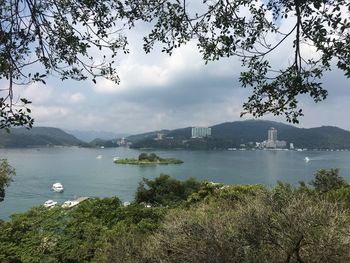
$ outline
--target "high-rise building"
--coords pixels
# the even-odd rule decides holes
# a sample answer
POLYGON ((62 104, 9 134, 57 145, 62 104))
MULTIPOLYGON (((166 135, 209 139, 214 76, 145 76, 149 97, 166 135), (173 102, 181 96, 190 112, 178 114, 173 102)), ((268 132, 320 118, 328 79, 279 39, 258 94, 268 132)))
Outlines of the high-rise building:
POLYGON ((271 141, 276 142, 277 140, 277 130, 275 128, 271 127, 268 131, 268 141, 271 141))
POLYGON ((211 136, 211 128, 207 127, 192 127, 191 137, 194 138, 200 138, 207 137, 211 136))
POLYGON ((277 129, 276 129, 272 127, 268 130, 268 138, 267 140, 263 142, 263 147, 270 148, 284 148, 287 146, 287 142, 282 140, 282 141, 277 140, 277 129))
POLYGON ((164 134, 162 133, 157 133, 157 135, 155 139, 156 140, 163 140, 164 136, 164 134))

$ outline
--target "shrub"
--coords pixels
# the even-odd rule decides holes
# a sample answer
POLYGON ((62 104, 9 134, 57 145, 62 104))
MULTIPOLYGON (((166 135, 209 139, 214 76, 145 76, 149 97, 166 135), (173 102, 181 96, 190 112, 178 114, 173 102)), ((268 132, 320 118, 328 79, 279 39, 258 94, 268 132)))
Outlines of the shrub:
POLYGON ((341 188, 343 186, 347 185, 347 184, 343 177, 339 176, 339 171, 338 169, 334 169, 326 170, 323 169, 318 171, 315 175, 315 179, 311 182, 311 185, 314 186, 315 190, 320 192, 323 193, 333 190, 341 188))

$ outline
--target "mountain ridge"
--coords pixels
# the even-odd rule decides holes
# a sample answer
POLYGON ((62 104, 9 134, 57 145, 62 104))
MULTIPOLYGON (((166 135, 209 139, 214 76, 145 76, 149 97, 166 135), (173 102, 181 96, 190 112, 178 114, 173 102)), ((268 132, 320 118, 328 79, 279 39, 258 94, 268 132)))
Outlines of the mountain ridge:
MULTIPOLYGON (((295 147, 313 149, 350 149, 350 131, 335 126, 325 125, 319 127, 305 128, 301 128, 288 124, 273 121, 257 120, 245 120, 243 121, 226 122, 210 126, 212 136, 202 142, 206 141, 208 147, 203 147, 203 149, 217 149, 233 147, 238 147, 243 144, 251 144, 257 142, 261 142, 267 139, 267 133, 269 128, 274 127, 278 132, 278 140, 284 140, 289 143, 293 143, 295 147)), ((191 127, 163 131, 168 131, 163 135, 174 139, 172 146, 160 145, 167 142, 151 142, 151 136, 147 138, 140 136, 141 140, 134 142, 134 148, 159 148, 163 148, 192 148, 193 145, 188 145, 184 147, 179 147, 181 141, 190 139, 191 135, 191 127)), ((153 134, 151 132, 147 134, 153 134)))
POLYGON ((4 130, 0 130, 0 148, 17 148, 26 147, 49 146, 79 146, 88 147, 88 144, 78 139, 74 136, 58 128, 50 127, 39 126, 28 129, 22 127, 10 129, 10 133, 8 133, 4 130))

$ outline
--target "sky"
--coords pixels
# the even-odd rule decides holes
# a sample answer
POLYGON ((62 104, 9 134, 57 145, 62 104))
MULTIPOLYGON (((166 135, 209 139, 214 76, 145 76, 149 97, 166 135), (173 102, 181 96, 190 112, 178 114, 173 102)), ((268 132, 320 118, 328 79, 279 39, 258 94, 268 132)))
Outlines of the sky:
MULTIPOLYGON (((145 54, 142 48, 142 37, 148 29, 147 26, 142 25, 128 33, 130 54, 118 57, 117 68, 121 81, 118 86, 105 79, 98 79, 96 84, 89 80, 79 82, 71 80, 62 81, 51 75, 46 81, 46 85, 37 83, 27 86, 21 86, 17 91, 17 96, 25 97, 32 101, 32 115, 35 120, 35 126, 49 126, 72 130, 91 130, 133 134, 161 129, 172 129, 193 126, 210 126, 218 123, 252 119, 249 114, 240 119, 243 104, 253 90, 241 88, 238 78, 242 69, 238 58, 226 58, 206 65, 197 49, 195 42, 191 42, 175 51, 171 57, 159 51, 159 47, 149 54, 145 54)), ((316 104, 310 98, 304 97, 300 98, 300 104, 303 109, 305 116, 300 118, 300 123, 297 127, 313 127, 325 125, 337 126, 344 129, 350 130, 350 123, 348 115, 350 111, 350 82, 340 70, 335 70, 326 73, 323 80, 324 86, 329 92, 328 98, 324 101, 316 104)), ((270 60, 276 65, 285 65, 290 61, 292 54, 292 43, 289 41, 270 56, 270 60)), ((286 122, 284 118, 267 115, 260 119, 286 122)), ((289 20, 280 26, 287 30, 292 25, 293 20, 289 20)), ((304 54, 313 55, 314 49, 305 46, 304 54)))

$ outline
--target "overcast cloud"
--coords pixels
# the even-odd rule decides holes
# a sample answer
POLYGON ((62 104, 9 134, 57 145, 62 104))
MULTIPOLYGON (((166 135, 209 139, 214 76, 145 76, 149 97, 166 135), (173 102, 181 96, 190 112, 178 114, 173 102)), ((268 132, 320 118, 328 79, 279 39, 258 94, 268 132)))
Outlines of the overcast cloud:
MULTIPOLYGON (((243 103, 252 91, 241 88, 238 79, 241 68, 239 60, 235 58, 225 59, 205 65, 194 43, 192 42, 175 51, 171 58, 157 50, 149 54, 143 54, 141 37, 147 28, 141 27, 129 35, 130 49, 131 53, 119 58, 118 67, 121 82, 119 86, 103 79, 98 79, 97 85, 90 81, 80 82, 69 80, 63 82, 52 76, 47 81, 47 85, 37 83, 27 87, 21 87, 20 95, 33 101, 32 110, 36 126, 51 126, 73 130, 103 130, 118 133, 136 133, 166 128, 170 129, 196 125, 211 125, 223 122, 241 120, 240 115, 243 103)), ((350 80, 345 78, 342 72, 336 70, 326 74, 323 85, 329 90, 329 95, 326 101, 315 105, 310 98, 301 98, 301 103, 305 116, 301 118, 299 127, 311 127, 325 125, 335 125, 350 131, 350 123, 348 115, 350 111, 350 80)), ((292 53, 290 42, 282 46, 270 58, 274 64, 288 64, 292 53)), ((280 121, 284 122, 284 118, 277 118, 265 115, 264 119, 280 121)), ((291 20, 280 26, 288 29, 291 25, 291 20)), ((304 52, 311 55, 314 51, 307 47, 304 52)), ((247 115, 242 119, 249 119, 253 117, 247 115)))

